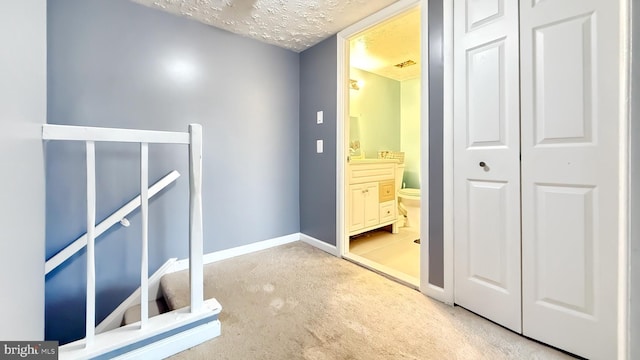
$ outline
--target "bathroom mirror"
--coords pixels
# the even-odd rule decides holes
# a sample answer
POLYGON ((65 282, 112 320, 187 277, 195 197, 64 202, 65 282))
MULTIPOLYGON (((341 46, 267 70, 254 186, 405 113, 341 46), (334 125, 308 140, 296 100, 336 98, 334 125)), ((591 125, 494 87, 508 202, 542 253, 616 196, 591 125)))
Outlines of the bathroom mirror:
POLYGON ((361 149, 360 124, 359 117, 355 116, 350 116, 349 131, 349 153, 352 158, 364 158, 363 153, 361 149))

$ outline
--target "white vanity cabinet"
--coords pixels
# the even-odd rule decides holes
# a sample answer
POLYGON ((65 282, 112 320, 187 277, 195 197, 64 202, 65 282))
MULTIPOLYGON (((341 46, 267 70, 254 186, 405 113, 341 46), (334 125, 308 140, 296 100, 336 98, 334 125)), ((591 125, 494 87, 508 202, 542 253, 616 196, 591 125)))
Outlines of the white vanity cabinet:
POLYGON ((350 232, 373 226, 378 225, 380 221, 379 211, 378 190, 378 185, 377 181, 372 183, 354 184, 349 187, 350 196, 349 200, 351 205, 350 212, 350 232))
POLYGON ((393 232, 396 232, 397 212, 397 204, 395 184, 397 160, 373 159, 371 160, 359 160, 349 163, 348 185, 348 207, 349 235, 354 235, 388 225, 393 225, 393 232))

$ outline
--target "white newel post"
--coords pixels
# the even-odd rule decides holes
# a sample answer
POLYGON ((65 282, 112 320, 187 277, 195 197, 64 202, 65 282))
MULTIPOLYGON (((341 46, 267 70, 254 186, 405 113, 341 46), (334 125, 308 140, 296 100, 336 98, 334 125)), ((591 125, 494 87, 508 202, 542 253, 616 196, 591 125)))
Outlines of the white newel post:
POLYGON ((141 256, 141 285, 140 289, 141 303, 140 328, 143 328, 147 322, 148 318, 148 232, 148 200, 149 196, 148 191, 148 143, 140 143, 140 183, 141 217, 142 221, 141 236, 142 247, 141 256))
POLYGON ((189 148, 190 162, 190 212, 189 243, 189 268, 190 280, 191 312, 197 312, 202 308, 204 300, 203 281, 203 232, 202 209, 202 126, 198 124, 189 124, 190 142, 189 148))
POLYGON ((95 182, 96 178, 95 169, 95 143, 92 141, 86 141, 86 158, 87 182, 86 186, 87 194, 87 255, 86 316, 86 330, 85 343, 87 347, 93 344, 95 332, 95 250, 94 252, 95 232, 96 204, 96 193, 95 182))

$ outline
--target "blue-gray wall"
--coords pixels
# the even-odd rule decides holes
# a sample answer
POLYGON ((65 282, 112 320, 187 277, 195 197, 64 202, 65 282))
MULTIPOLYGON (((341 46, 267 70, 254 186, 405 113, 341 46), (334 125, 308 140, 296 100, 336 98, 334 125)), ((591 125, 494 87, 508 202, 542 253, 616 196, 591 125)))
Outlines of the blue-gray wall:
POLYGON ((443 0, 429 0, 428 5, 429 71, 429 156, 428 160, 429 178, 428 188, 429 224, 429 283, 444 288, 444 199, 443 195, 444 183, 443 175, 444 163, 444 149, 443 145, 444 139, 443 127, 444 121, 444 94, 443 90, 444 82, 443 78, 444 70, 443 31, 443 0))
POLYGON ((631 353, 630 359, 640 359, 640 313, 640 191, 640 35, 640 7, 634 3, 632 10, 632 75, 631 85, 632 89, 631 100, 632 104, 631 115, 631 154, 630 158, 631 170, 631 180, 630 184, 631 198, 631 212, 630 217, 631 233, 631 269, 630 273, 631 295, 631 331, 630 335, 631 353))
POLYGON ((44 274, 45 200, 44 159, 42 150, 41 129, 46 120, 46 2, 41 0, 22 0, 18 1, 3 2, 0 14, 0 45, 2 53, 0 57, 0 162, 2 174, 0 178, 0 289, 0 340, 42 340, 44 336, 44 274))
MULTIPOLYGON (((186 131, 189 123, 203 124, 204 140, 203 197, 205 253, 299 232, 299 54, 242 37, 184 18, 178 17, 125 0, 49 0, 48 13, 48 123, 180 131, 186 131)), ((154 182, 175 168, 183 175, 177 181, 150 202, 150 274, 170 257, 186 258, 188 251, 188 155, 185 145, 151 145, 150 150, 150 181, 154 182)), ((85 209, 84 146, 78 143, 50 142, 46 145, 47 206, 46 255, 50 257, 86 231, 85 209)), ((132 227, 115 226, 97 240, 97 321, 101 320, 139 285, 139 214, 137 210, 130 218, 132 227)), ((66 342, 84 336, 85 258, 82 252, 46 278, 46 338, 66 342)), ((139 193, 138 146, 123 144, 97 144, 98 221, 102 219, 139 193)), ((327 149, 335 147, 328 141, 327 149)))
POLYGON ((336 122, 337 56, 337 37, 333 36, 310 48, 300 54, 300 136, 299 140, 300 164, 300 232, 332 245, 336 245, 336 134, 337 126, 336 122), (324 152, 320 154, 316 153, 316 140, 324 140, 324 152), (316 111, 324 111, 324 124, 316 124, 316 111))

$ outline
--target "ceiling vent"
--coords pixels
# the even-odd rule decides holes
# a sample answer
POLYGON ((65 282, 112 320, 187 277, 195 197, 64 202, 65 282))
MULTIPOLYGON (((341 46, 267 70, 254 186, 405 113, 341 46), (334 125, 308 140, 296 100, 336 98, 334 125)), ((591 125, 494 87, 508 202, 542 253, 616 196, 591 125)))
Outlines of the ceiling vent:
POLYGON ((407 60, 405 61, 394 65, 395 67, 402 68, 414 65, 416 64, 416 62, 412 60, 407 60))

